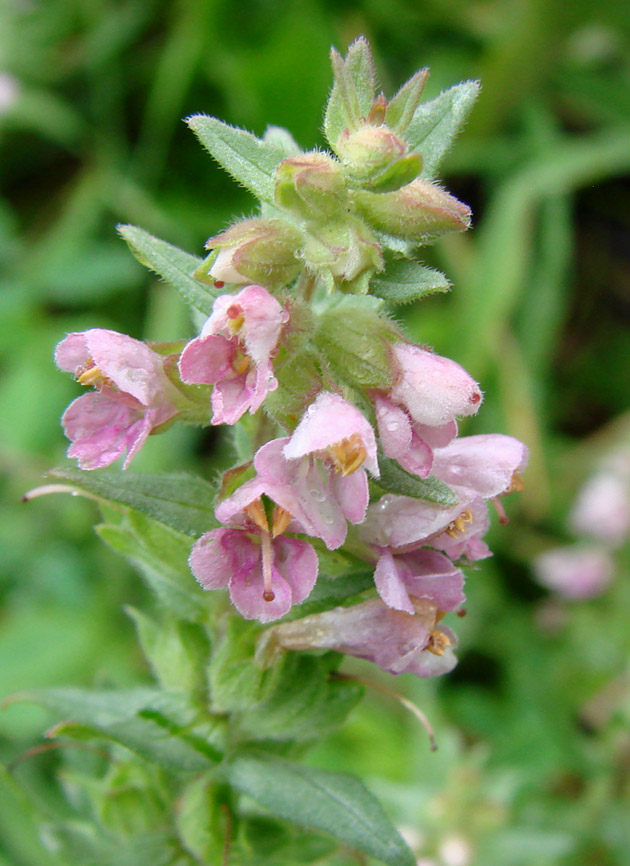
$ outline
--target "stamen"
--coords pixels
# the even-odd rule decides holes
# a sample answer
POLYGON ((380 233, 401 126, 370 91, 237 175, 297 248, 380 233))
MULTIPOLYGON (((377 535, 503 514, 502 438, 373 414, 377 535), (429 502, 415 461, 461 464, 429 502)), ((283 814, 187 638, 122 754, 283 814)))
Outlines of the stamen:
POLYGON ((481 392, 479 391, 474 391, 470 398, 470 402, 475 405, 481 401, 482 397, 481 392))
POLYGON ((506 525, 509 523, 509 519, 502 504, 496 496, 490 499, 498 515, 499 519, 499 523, 502 525, 506 525))
POLYGON ((268 531, 261 532, 262 562, 264 590, 262 596, 264 601, 269 602, 275 600, 275 594, 272 589, 272 562, 273 556, 271 538, 268 531))
POLYGON ((232 362, 232 368, 240 375, 245 373, 249 367, 250 363, 250 359, 248 355, 241 351, 237 351, 234 358, 232 362))
POLYGON ((256 525, 265 533, 269 534, 269 527, 267 517, 260 498, 248 504, 244 509, 245 513, 252 521, 256 525))
POLYGON ((357 470, 363 463, 366 458, 367 454, 363 441, 358 433, 353 433, 351 436, 339 442, 329 446, 328 451, 333 460, 335 470, 343 476, 348 475, 357 470))
POLYGON ((450 638, 445 633, 438 629, 433 629, 430 634, 428 643, 426 649, 433 654, 437 656, 443 656, 447 648, 450 646, 451 642, 450 638))
POLYGON ((524 480, 518 471, 515 471, 512 476, 510 483, 505 493, 508 494, 514 492, 522 492, 525 488, 524 480))
POLYGON ((272 537, 274 538, 282 534, 287 528, 293 516, 285 509, 280 506, 276 505, 273 512, 272 521, 272 537))
POLYGON ((454 521, 450 523, 445 531, 447 535, 452 538, 456 538, 465 532, 466 524, 471 523, 473 519, 472 511, 467 507, 454 521))
POLYGON ((224 287, 225 284, 224 281, 220 280, 214 280, 214 285, 215 287, 220 289, 224 287))
POLYGON ((91 358, 87 358, 86 364, 78 367, 75 374, 77 382, 82 385, 87 386, 102 387, 106 385, 113 386, 112 380, 105 376, 101 370, 94 362, 91 358))

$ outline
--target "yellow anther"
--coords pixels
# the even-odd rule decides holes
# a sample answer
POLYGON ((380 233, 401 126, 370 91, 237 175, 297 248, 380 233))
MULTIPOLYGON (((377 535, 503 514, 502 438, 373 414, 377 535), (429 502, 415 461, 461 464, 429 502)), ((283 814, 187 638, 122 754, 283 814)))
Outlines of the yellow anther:
POLYGON ((264 508, 260 499, 257 499, 245 506, 244 511, 254 524, 267 533, 269 532, 269 527, 267 517, 264 508))
POLYGON ((515 471, 512 476, 510 484, 505 492, 507 494, 513 492, 522 492, 525 487, 524 481, 522 477, 518 471, 515 471))
POLYGON ((238 317, 228 319, 228 329, 233 337, 241 328, 245 319, 241 313, 238 317))
POLYGON ((428 643, 426 649, 433 654, 437 656, 442 656, 451 643, 450 638, 445 633, 438 629, 433 629, 430 634, 428 643))
POLYGON ((245 373, 249 367, 250 363, 250 359, 248 355, 238 350, 232 362, 232 367, 239 375, 245 373))
POLYGON ((464 533, 467 524, 472 522, 473 518, 472 512, 467 508, 453 521, 450 523, 445 531, 447 535, 452 538, 456 538, 460 535, 464 533))
POLYGON ((83 366, 77 368, 76 375, 77 382, 82 385, 87 386, 102 387, 106 385, 113 386, 114 383, 108 377, 104 375, 100 368, 89 358, 83 366))
POLYGON ((285 509, 280 506, 276 505, 273 512, 272 523, 272 537, 276 537, 282 534, 287 528, 293 516, 285 509))
POLYGON ((343 476, 348 475, 357 470, 363 463, 366 458, 367 453, 362 440, 358 433, 353 433, 351 436, 339 442, 329 446, 328 451, 333 460, 335 470, 343 476))

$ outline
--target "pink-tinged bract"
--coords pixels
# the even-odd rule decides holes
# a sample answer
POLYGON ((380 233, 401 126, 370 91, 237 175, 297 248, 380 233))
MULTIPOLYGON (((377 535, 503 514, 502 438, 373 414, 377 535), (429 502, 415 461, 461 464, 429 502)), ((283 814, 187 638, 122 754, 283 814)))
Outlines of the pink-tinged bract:
POLYGON ((272 361, 282 329, 289 316, 278 301, 262 286, 250 285, 235 295, 222 295, 215 300, 212 313, 206 322, 199 337, 191 341, 183 350, 179 363, 182 381, 192 384, 211 384, 215 386, 212 393, 213 424, 234 424, 247 411, 254 413, 260 408, 267 394, 277 388, 277 381, 273 374, 272 361))

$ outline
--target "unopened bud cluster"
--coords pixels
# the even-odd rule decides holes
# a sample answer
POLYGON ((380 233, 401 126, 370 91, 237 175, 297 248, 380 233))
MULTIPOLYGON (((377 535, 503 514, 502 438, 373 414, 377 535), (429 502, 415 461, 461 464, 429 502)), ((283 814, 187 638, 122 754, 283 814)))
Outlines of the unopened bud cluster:
POLYGON ((258 655, 268 665, 281 650, 332 649, 371 659, 390 672, 433 676, 454 667, 455 634, 441 622, 446 612, 459 611, 464 600, 462 565, 491 555, 482 538, 489 526, 488 501, 506 519, 499 497, 519 488, 528 453, 519 441, 500 434, 458 437, 457 418, 476 414, 483 400, 480 387, 458 363, 408 341, 388 314, 385 303, 372 292, 373 279, 384 273, 393 252, 413 260, 418 246, 470 226, 470 209, 422 174, 423 155, 404 138, 419 106, 426 70, 413 77, 390 102, 368 90, 371 60, 364 40, 353 44, 345 61, 333 52, 335 83, 325 118, 331 151, 293 152, 278 161, 273 178, 273 205, 266 203, 260 215, 238 222, 208 240, 209 255, 190 276, 213 292, 213 310, 196 338, 167 346, 151 345, 98 328, 66 337, 57 348, 57 364, 93 390, 74 401, 64 415, 64 427, 72 443, 68 453, 86 470, 107 466, 125 453, 125 467, 149 436, 176 422, 235 426, 248 413, 262 420, 258 430, 276 430, 261 444, 258 435, 249 460, 229 476, 246 479, 215 505, 220 526, 196 540, 190 556, 191 571, 205 589, 227 589, 234 607, 246 618, 266 623, 280 619, 308 598, 318 579, 318 551, 349 549, 373 570, 374 586, 350 604, 267 628, 258 655), (413 487, 411 496, 391 482, 392 471, 413 487), (439 497, 416 492, 441 490, 439 497))

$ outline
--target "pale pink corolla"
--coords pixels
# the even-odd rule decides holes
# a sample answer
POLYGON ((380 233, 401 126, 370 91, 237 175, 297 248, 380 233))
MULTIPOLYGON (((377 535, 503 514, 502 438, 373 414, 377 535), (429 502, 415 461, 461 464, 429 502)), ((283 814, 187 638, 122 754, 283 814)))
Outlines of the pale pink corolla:
POLYGON ((376 477, 379 473, 376 455, 376 442, 372 427, 359 410, 339 395, 322 391, 308 409, 291 437, 273 440, 259 449, 254 459, 254 465, 260 477, 274 488, 273 498, 302 524, 308 534, 322 538, 329 549, 335 549, 344 543, 347 531, 347 521, 358 524, 364 519, 369 500, 368 480, 364 466, 376 477))
POLYGON ((613 575, 614 567, 613 561, 609 553, 605 548, 593 545, 577 544, 548 550, 535 558, 533 562, 534 572, 538 581, 544 586, 567 598, 576 600, 592 598, 602 593, 609 583, 613 575))
POLYGON ((395 404, 388 398, 378 393, 374 397, 375 411, 379 436, 385 455, 395 460, 406 470, 423 478, 430 475, 433 461, 433 448, 445 445, 457 434, 457 425, 455 421, 435 427, 415 423, 405 408, 395 404))
POLYGON ((520 474, 527 462, 528 452, 524 445, 512 437, 496 434, 457 438, 444 447, 434 449, 432 472, 435 477, 449 485, 457 497, 457 502, 452 506, 444 507, 432 502, 403 496, 387 495, 369 507, 361 533, 364 540, 379 547, 408 548, 412 545, 429 544, 442 550, 454 559, 463 556, 472 561, 489 556, 490 552, 481 539, 489 525, 484 500, 490 499, 499 513, 502 523, 508 521, 498 497, 511 491, 523 489, 520 474))
POLYGON ((181 355, 179 365, 182 381, 192 384, 214 384, 211 401, 213 411, 212 424, 235 424, 246 411, 253 413, 260 408, 267 394, 277 388, 277 381, 273 374, 272 361, 283 326, 288 320, 288 314, 274 297, 263 287, 252 284, 235 295, 222 295, 215 300, 212 313, 204 325, 199 337, 188 343, 181 355))
POLYGON ((452 423, 456 417, 476 414, 482 400, 482 393, 479 386, 461 366, 454 361, 411 344, 399 343, 392 350, 396 378, 389 394, 391 401, 405 408, 414 422, 431 427, 439 427, 452 423))
POLYGON ((572 531, 579 536, 587 536, 601 541, 614 548, 620 546, 630 535, 630 454, 619 454, 598 472, 589 478, 581 489, 569 517, 569 524, 572 531))
POLYGON ((68 335, 56 348, 55 360, 60 369, 73 373, 81 384, 94 386, 98 390, 82 395, 71 403, 62 418, 65 433, 72 442, 67 456, 78 459, 81 469, 94 469, 108 466, 126 451, 125 468, 141 447, 150 433, 176 415, 183 399, 164 371, 164 358, 143 343, 128 336, 107 329, 93 329, 68 335))
POLYGON ((390 607, 414 614, 413 599, 425 599, 444 611, 451 611, 461 606, 464 600, 463 587, 464 579, 461 571, 453 565, 450 559, 437 551, 423 548, 404 554, 395 555, 390 549, 383 551, 377 563, 374 576, 376 588, 384 602, 390 607))
POLYGON ((385 455, 398 461, 408 472, 426 478, 432 470, 433 449, 445 446, 457 435, 456 416, 471 415, 477 411, 482 399, 480 388, 459 364, 414 345, 400 343, 392 348, 394 383, 388 395, 375 393, 374 400, 379 435, 385 455))
POLYGON ((413 673, 421 677, 431 677, 449 672, 457 664, 454 652, 456 637, 447 627, 437 625, 438 608, 424 599, 415 599, 413 614, 390 608, 380 599, 374 598, 350 607, 339 607, 274 627, 265 635, 264 644, 260 651, 261 656, 278 648, 292 650, 327 649, 366 659, 374 662, 385 670, 395 674, 413 673))
POLYGON ((241 486, 230 498, 223 501, 216 509, 216 518, 232 526, 213 530, 203 535, 193 546, 189 560, 191 571, 205 589, 228 588, 231 601, 244 618, 269 622, 284 616, 294 604, 299 604, 307 598, 316 582, 318 567, 317 555, 311 545, 304 541, 283 536, 283 532, 288 528, 300 530, 298 525, 291 526, 291 516, 276 508, 270 526, 260 499, 269 490, 258 478, 241 486))

